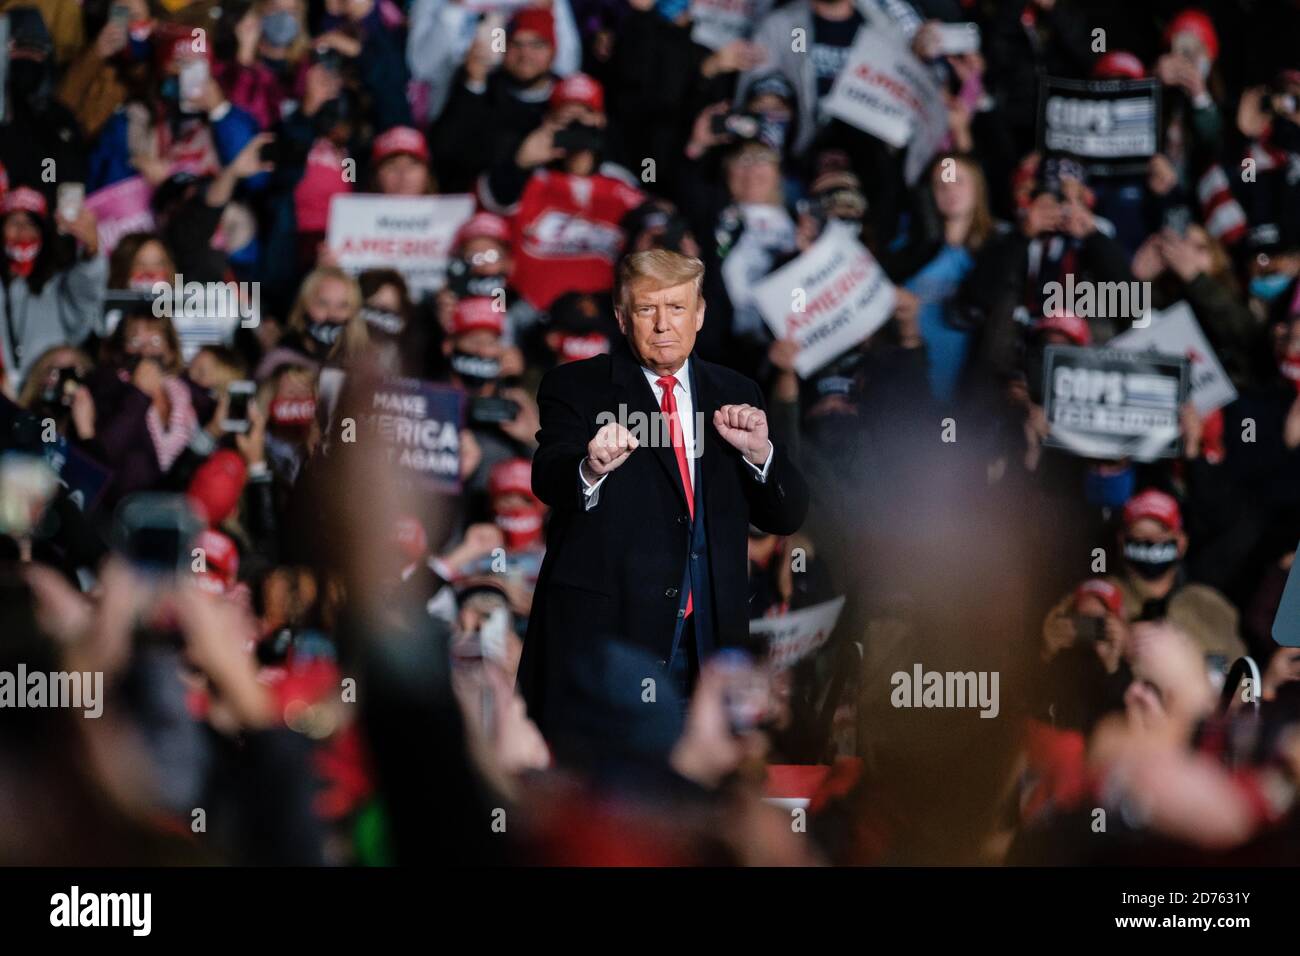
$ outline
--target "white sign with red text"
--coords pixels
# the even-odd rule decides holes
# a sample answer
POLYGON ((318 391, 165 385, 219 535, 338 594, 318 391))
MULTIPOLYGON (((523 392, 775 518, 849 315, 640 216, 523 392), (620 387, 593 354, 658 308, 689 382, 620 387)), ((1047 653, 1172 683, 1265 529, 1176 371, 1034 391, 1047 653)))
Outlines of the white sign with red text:
POLYGON ((822 104, 825 112, 896 147, 908 147, 904 162, 904 177, 910 185, 916 181, 947 133, 948 116, 939 87, 926 65, 915 57, 901 34, 882 26, 868 26, 859 30, 846 65, 822 104))
POLYGON ((842 596, 829 601, 774 617, 751 620, 749 627, 750 635, 765 638, 770 664, 776 668, 787 668, 812 653, 826 643, 837 622, 846 599, 842 596))
POLYGON ((866 339, 886 322, 894 310, 895 288, 872 255, 858 240, 851 229, 831 225, 805 253, 769 275, 754 287, 754 300, 777 339, 794 338, 800 346, 794 365, 796 373, 804 379, 844 352, 866 339))
POLYGON ((367 194, 338 194, 331 199, 326 243, 343 269, 354 274, 373 268, 392 268, 402 273, 414 295, 442 288, 454 237, 458 229, 474 213, 475 201, 471 195, 426 196, 412 197, 367 194))

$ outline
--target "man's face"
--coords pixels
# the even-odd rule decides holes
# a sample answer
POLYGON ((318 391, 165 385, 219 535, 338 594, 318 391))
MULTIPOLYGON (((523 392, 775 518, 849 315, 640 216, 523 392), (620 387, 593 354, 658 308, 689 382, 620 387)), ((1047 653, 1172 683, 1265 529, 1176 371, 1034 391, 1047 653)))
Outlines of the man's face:
POLYGON ((503 66, 507 74, 519 83, 527 85, 533 83, 550 70, 554 55, 554 47, 536 31, 518 30, 509 38, 503 60, 503 66))
POLYGON ((698 293, 694 281, 668 287, 656 287, 654 280, 642 278, 633 281, 624 293, 624 302, 616 312, 620 327, 633 353, 644 366, 662 374, 673 374, 682 366, 693 349, 696 337, 704 322, 705 303, 698 293))

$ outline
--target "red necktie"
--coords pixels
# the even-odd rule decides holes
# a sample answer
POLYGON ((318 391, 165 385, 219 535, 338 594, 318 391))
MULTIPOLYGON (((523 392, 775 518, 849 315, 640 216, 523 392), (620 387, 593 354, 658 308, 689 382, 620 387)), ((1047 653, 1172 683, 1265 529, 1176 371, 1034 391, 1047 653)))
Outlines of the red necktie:
MULTIPOLYGON (((670 439, 672 444, 690 515, 694 518, 694 500, 693 489, 685 451, 684 436, 677 410, 677 405, 674 391, 677 381, 674 376, 662 376, 656 382, 663 391, 661 410, 668 424, 670 439)), ((688 599, 684 616, 689 616, 693 609, 693 596, 688 593, 688 599)))

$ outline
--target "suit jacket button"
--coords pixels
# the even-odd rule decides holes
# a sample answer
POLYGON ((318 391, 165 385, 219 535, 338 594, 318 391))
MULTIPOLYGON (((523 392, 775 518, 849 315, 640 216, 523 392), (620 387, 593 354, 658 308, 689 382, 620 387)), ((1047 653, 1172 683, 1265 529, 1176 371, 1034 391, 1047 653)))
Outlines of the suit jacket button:
POLYGON ((686 525, 689 519, 687 515, 682 515, 678 517, 677 522, 680 525, 686 525))
POLYGON ((672 598, 677 597, 678 593, 678 589, 669 587, 664 591, 665 597, 672 598))

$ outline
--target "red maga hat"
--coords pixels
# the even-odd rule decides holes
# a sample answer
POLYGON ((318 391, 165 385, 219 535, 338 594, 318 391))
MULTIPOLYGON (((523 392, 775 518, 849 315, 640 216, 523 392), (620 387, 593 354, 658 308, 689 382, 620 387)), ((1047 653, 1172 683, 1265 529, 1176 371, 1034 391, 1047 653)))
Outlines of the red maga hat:
POLYGON ((1128 51, 1116 50, 1105 54, 1095 62, 1092 72, 1094 79, 1142 79, 1146 76, 1145 68, 1141 60, 1134 54, 1128 51))
POLYGON ((511 37, 518 32, 529 32, 536 33, 544 39, 553 47, 555 46, 555 28, 554 17, 549 10, 534 8, 529 8, 520 11, 511 20, 508 27, 508 32, 511 37))
POLYGON ((20 186, 5 194, 0 206, 0 214, 7 215, 13 212, 22 211, 27 212, 42 218, 46 217, 48 213, 48 206, 46 198, 38 191, 26 186, 20 186))
POLYGON ((196 471, 187 490, 187 496, 202 518, 213 526, 218 525, 236 509, 247 478, 247 468, 240 454, 230 449, 218 449, 196 471))
POLYGON ((550 98, 549 105, 552 110, 570 103, 580 103, 597 112, 604 112, 604 95, 600 83, 585 73, 574 73, 556 83, 550 98))
POLYGON ((1126 527, 1130 527, 1139 521, 1148 518, 1156 521, 1173 531, 1182 531, 1181 511, 1177 502, 1171 495, 1156 489, 1146 489, 1129 499, 1123 510, 1123 522, 1126 527))
POLYGON ((1219 40, 1212 20, 1206 13, 1193 9, 1188 9, 1177 14, 1171 22, 1166 32, 1166 42, 1172 44, 1173 37, 1180 33, 1192 33, 1200 42, 1211 60, 1217 60, 1219 52, 1219 40))
POLYGON ((1123 594, 1117 585, 1103 579, 1095 578, 1084 581, 1076 588, 1073 601, 1076 609, 1083 599, 1090 596, 1098 598, 1112 614, 1123 615, 1123 594))
POLYGON ((488 487, 490 498, 513 493, 531 498, 535 497, 531 485, 531 460, 524 458, 512 458, 500 462, 490 469, 488 487))
POLYGON ((453 315, 453 334, 462 334, 482 329, 490 330, 499 335, 504 333, 505 321, 505 313, 494 308, 494 299, 484 296, 463 298, 457 303, 453 315))
POLYGON ((1034 329, 1037 333, 1056 332, 1063 335, 1076 345, 1081 346, 1089 345, 1091 341, 1091 331, 1087 321, 1068 312, 1060 315, 1043 317, 1035 323, 1034 329))
POLYGON ((481 211, 475 214, 462 225, 456 234, 453 246, 458 249, 466 243, 474 239, 487 238, 509 245, 511 235, 509 222, 502 216, 486 211, 481 211))
POLYGON ((394 155, 405 154, 411 155, 426 163, 429 157, 428 147, 424 137, 419 131, 411 127, 397 126, 387 130, 375 138, 372 148, 372 164, 378 165, 394 155))

